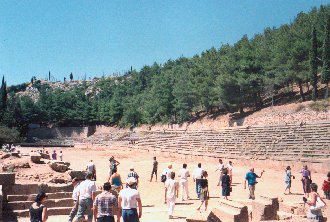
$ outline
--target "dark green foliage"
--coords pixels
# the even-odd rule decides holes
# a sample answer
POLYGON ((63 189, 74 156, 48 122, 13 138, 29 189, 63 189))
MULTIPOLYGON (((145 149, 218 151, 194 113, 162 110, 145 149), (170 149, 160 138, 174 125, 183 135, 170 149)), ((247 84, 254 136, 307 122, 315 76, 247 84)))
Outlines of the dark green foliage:
POLYGON ((312 83, 313 88, 313 92, 312 96, 313 100, 316 100, 318 96, 317 89, 317 72, 318 68, 317 55, 317 42, 316 29, 313 27, 311 42, 310 59, 310 74, 309 78, 311 83, 312 83))
POLYGON ((326 84, 326 89, 325 98, 328 98, 329 92, 329 90, 328 85, 330 81, 330 17, 328 17, 327 22, 325 29, 325 34, 323 48, 323 67, 321 77, 321 82, 325 84, 326 84))
POLYGON ((1 149, 3 144, 9 144, 13 143, 18 142, 21 140, 19 132, 15 129, 13 128, 9 128, 5 126, 0 126, 0 149, 1 149))
POLYGON ((70 78, 70 81, 74 80, 73 79, 73 75, 71 71, 69 78, 70 78))

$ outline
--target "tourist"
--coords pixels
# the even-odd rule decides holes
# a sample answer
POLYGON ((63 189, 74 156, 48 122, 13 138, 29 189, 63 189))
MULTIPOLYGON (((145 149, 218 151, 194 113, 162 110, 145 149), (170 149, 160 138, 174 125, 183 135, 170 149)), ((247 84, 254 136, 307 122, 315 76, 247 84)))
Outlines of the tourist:
POLYGON ((251 168, 249 172, 246 175, 244 185, 244 189, 246 189, 246 181, 248 181, 249 193, 249 199, 255 200, 255 186, 257 183, 256 179, 259 178, 261 178, 263 174, 265 171, 263 170, 259 176, 255 173, 254 172, 254 168, 251 168))
POLYGON ((323 192, 324 190, 325 198, 329 200, 330 200, 330 172, 328 172, 327 176, 327 180, 324 180, 322 187, 323 192))
POLYGON ((311 183, 310 187, 311 189, 311 196, 310 201, 306 200, 308 199, 304 197, 303 199, 305 203, 305 204, 309 205, 309 208, 307 212, 307 218, 309 219, 313 219, 313 221, 317 221, 322 222, 324 221, 324 219, 322 215, 322 209, 327 205, 317 192, 317 186, 315 183, 311 183))
POLYGON ((59 154, 60 161, 63 161, 63 154, 61 150, 59 154))
POLYGON ((52 154, 52 160, 57 160, 57 154, 55 150, 54 150, 52 154))
POLYGON ((223 176, 223 171, 225 167, 223 163, 222 159, 219 159, 219 163, 217 169, 216 168, 215 172, 219 170, 219 174, 220 172, 219 177, 219 178, 217 186, 220 186, 221 180, 222 174, 223 176))
POLYGON ((94 162, 93 164, 93 160, 89 160, 91 161, 87 164, 86 169, 87 173, 91 173, 92 175, 92 180, 96 180, 96 168, 94 162))
POLYGON ((178 183, 175 179, 175 173, 173 172, 172 171, 169 175, 169 179, 166 180, 165 185, 165 205, 167 202, 168 208, 168 213, 169 219, 172 219, 173 217, 173 213, 175 205, 176 198, 178 197, 179 184, 178 183))
POLYGON ((163 170, 163 171, 161 175, 161 182, 165 183, 167 179, 171 178, 170 177, 170 173, 173 172, 172 168, 172 164, 169 164, 167 168, 163 170))
POLYGON ((285 185, 285 189, 284 193, 285 195, 287 190, 288 190, 288 194, 292 194, 290 190, 291 189, 291 185, 292 179, 296 178, 292 175, 291 171, 291 167, 289 166, 288 165, 285 171, 285 180, 284 178, 285 185))
POLYGON ((201 177, 201 190, 199 198, 201 201, 201 203, 197 209, 199 211, 203 204, 205 205, 205 211, 207 211, 209 196, 208 181, 207 179, 208 175, 207 171, 203 171, 201 177))
POLYGON ((139 222, 139 218, 143 217, 142 216, 142 205, 140 196, 138 190, 135 189, 137 181, 134 177, 131 177, 127 179, 127 181, 128 187, 120 191, 119 196, 119 202, 118 204, 122 211, 121 210, 121 215, 123 219, 123 222, 139 222), (138 207, 138 211, 137 213, 137 209, 138 207))
POLYGON ((139 175, 134 171, 134 167, 132 165, 130 168, 130 172, 128 174, 127 179, 131 177, 135 178, 136 180, 135 186, 134 189, 137 189, 139 182, 139 175))
POLYGON ((73 218, 76 216, 78 209, 78 201, 79 189, 79 185, 81 181, 76 178, 75 178, 72 180, 72 184, 74 188, 73 190, 72 197, 74 204, 73 202, 73 207, 70 213, 69 218, 69 222, 72 222, 73 218))
POLYGON ((191 198, 189 197, 188 184, 188 177, 190 177, 189 169, 188 171, 187 168, 187 163, 186 165, 184 162, 183 167, 179 172, 178 177, 180 177, 181 196, 182 201, 184 201, 184 193, 185 195, 187 200, 191 198))
POLYGON ((156 159, 156 157, 153 157, 153 166, 151 176, 150 182, 151 182, 153 178, 153 174, 155 174, 156 180, 157 183, 157 176, 158 162, 156 159))
POLYGON ((311 173, 306 164, 301 171, 302 177, 301 182, 302 180, 303 189, 305 197, 309 198, 309 193, 311 193, 310 185, 311 183, 312 178, 311 177, 311 173))
POLYGON ((118 209, 117 210, 118 205, 117 198, 110 192, 111 188, 110 182, 109 184, 108 182, 103 184, 103 192, 97 195, 94 202, 93 207, 94 222, 115 222, 114 215, 116 213, 118 222, 120 221, 120 213, 118 209))
POLYGON ((123 187, 121 178, 120 174, 117 173, 117 169, 113 169, 113 173, 111 177, 109 177, 108 181, 111 185, 112 189, 118 193, 120 192, 120 191, 123 187))
POLYGON ((229 177, 230 177, 230 182, 232 185, 233 179, 233 165, 232 161, 229 161, 229 162, 226 168, 227 168, 229 177))
POLYGON ((116 167, 121 164, 120 163, 120 162, 116 160, 115 160, 114 156, 111 156, 109 160, 110 164, 109 169, 110 167, 109 171, 109 175, 110 177, 113 173, 113 170, 118 168, 116 167))
POLYGON ((228 200, 228 196, 230 196, 231 188, 231 183, 230 176, 228 174, 228 170, 226 169, 223 170, 223 175, 221 179, 222 193, 222 197, 223 195, 224 199, 228 200))
POLYGON ((43 204, 44 202, 47 198, 47 196, 45 192, 42 192, 38 193, 35 199, 35 202, 31 205, 29 209, 30 221, 33 222, 46 222, 48 218, 47 207, 43 204))
POLYGON ((96 186, 94 181, 92 181, 93 175, 90 171, 86 176, 86 180, 82 181, 79 186, 78 205, 78 209, 77 213, 76 218, 78 221, 84 219, 86 214, 88 217, 88 222, 92 222, 93 217, 92 206, 93 208, 93 203, 95 199, 96 186))
POLYGON ((193 180, 196 184, 196 190, 198 200, 200 198, 201 186, 201 182, 203 170, 201 166, 201 163, 198 163, 198 167, 194 170, 193 175, 193 180))

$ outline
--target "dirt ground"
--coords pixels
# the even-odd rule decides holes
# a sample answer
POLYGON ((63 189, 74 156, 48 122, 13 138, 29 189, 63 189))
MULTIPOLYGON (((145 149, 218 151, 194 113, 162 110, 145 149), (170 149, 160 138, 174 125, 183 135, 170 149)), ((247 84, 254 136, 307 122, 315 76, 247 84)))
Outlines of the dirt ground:
MULTIPOLYGON (((218 172, 215 172, 218 160, 207 161, 200 159, 183 159, 176 157, 169 157, 162 154, 154 154, 141 151, 106 150, 82 149, 66 148, 64 149, 56 149, 58 152, 62 150, 64 154, 64 161, 70 161, 72 169, 80 170, 84 170, 88 161, 92 159, 96 165, 97 173, 97 185, 100 186, 107 180, 108 176, 109 163, 108 159, 112 154, 119 162, 118 171, 124 180, 126 179, 130 166, 133 166, 140 177, 139 190, 143 205, 143 214, 140 222, 167 222, 165 221, 181 222, 192 215, 201 214, 208 214, 211 209, 217 206, 218 202, 221 197, 221 187, 216 186, 219 176, 218 172), (204 170, 208 171, 210 196, 208 211, 199 213, 195 210, 200 202, 196 199, 195 185, 192 178, 189 179, 189 192, 192 200, 185 201, 181 201, 180 192, 174 212, 175 219, 168 219, 167 212, 167 207, 164 203, 164 189, 163 185, 160 181, 160 173, 164 169, 171 163, 175 172, 179 171, 183 163, 187 163, 191 174, 200 161, 204 170), (156 156, 159 163, 158 176, 158 182, 149 182, 152 168, 153 156, 156 156)), ((260 195, 277 196, 284 201, 289 202, 301 201, 302 197, 302 186, 300 180, 300 174, 297 172, 292 172, 296 177, 292 184, 292 189, 293 195, 284 195, 284 169, 269 169, 265 166, 265 172, 263 176, 258 182, 256 189, 256 195, 260 195)), ((233 180, 233 191, 229 199, 248 203, 248 190, 244 190, 244 177, 250 166, 240 166, 234 161, 233 180)), ((312 173, 312 178, 320 187, 322 182, 326 175, 316 173, 312 173)), ((67 221, 67 216, 50 216, 48 222, 56 222, 67 221)), ((36 167, 20 170, 20 174, 32 174, 36 172, 36 167)), ((30 152, 29 148, 21 148, 21 152, 30 152)), ((256 168, 255 171, 258 175, 264 169, 256 168)), ((29 221, 28 218, 21 218, 20 221, 25 222, 29 221)), ((225 165, 229 162, 224 159, 225 165)), ((253 166, 253 161, 250 165, 253 166)), ((50 151, 54 149, 47 149, 50 151)))

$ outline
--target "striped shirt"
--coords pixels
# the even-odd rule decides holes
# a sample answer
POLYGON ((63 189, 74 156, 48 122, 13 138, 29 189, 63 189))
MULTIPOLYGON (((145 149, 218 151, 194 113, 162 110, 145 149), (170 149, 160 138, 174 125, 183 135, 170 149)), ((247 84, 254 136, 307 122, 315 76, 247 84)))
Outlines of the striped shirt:
POLYGON ((114 216, 114 208, 118 206, 117 198, 114 195, 107 191, 105 191, 96 196, 94 203, 94 207, 97 207, 97 218, 99 218, 105 216, 114 216))
POLYGON ((139 177, 137 173, 133 171, 130 171, 127 177, 127 178, 132 177, 133 177, 137 180, 139 177))

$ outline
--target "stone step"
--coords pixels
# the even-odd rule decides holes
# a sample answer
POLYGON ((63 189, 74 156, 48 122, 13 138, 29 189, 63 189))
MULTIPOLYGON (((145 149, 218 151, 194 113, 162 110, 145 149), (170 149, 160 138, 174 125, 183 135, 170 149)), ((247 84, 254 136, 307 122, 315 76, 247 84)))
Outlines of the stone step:
MULTIPOLYGON (((33 201, 37 194, 33 194, 29 195, 9 195, 8 194, 7 199, 9 202, 14 201, 33 201)), ((48 197, 48 199, 54 199, 71 198, 72 196, 72 192, 58 192, 54 193, 47 193, 48 197)))
POLYGON ((276 219, 280 220, 284 220, 297 219, 301 219, 306 218, 306 215, 298 215, 282 211, 277 211, 277 216, 278 218, 276 219))
MULTIPOLYGON (((59 207, 47 208, 47 211, 49 216, 60 215, 69 215, 70 211, 71 213, 72 206, 70 207, 59 207)), ((17 210, 13 211, 13 215, 17 216, 18 217, 29 217, 29 210, 27 209, 23 209, 25 210, 17 210)))
MULTIPOLYGON (((63 198, 61 199, 47 199, 44 203, 45 206, 47 206, 47 208, 62 207, 71 207, 73 206, 73 202, 72 198, 63 198)), ((11 201, 13 202, 8 202, 5 206, 5 211, 11 211, 28 209, 34 201, 11 201)))

